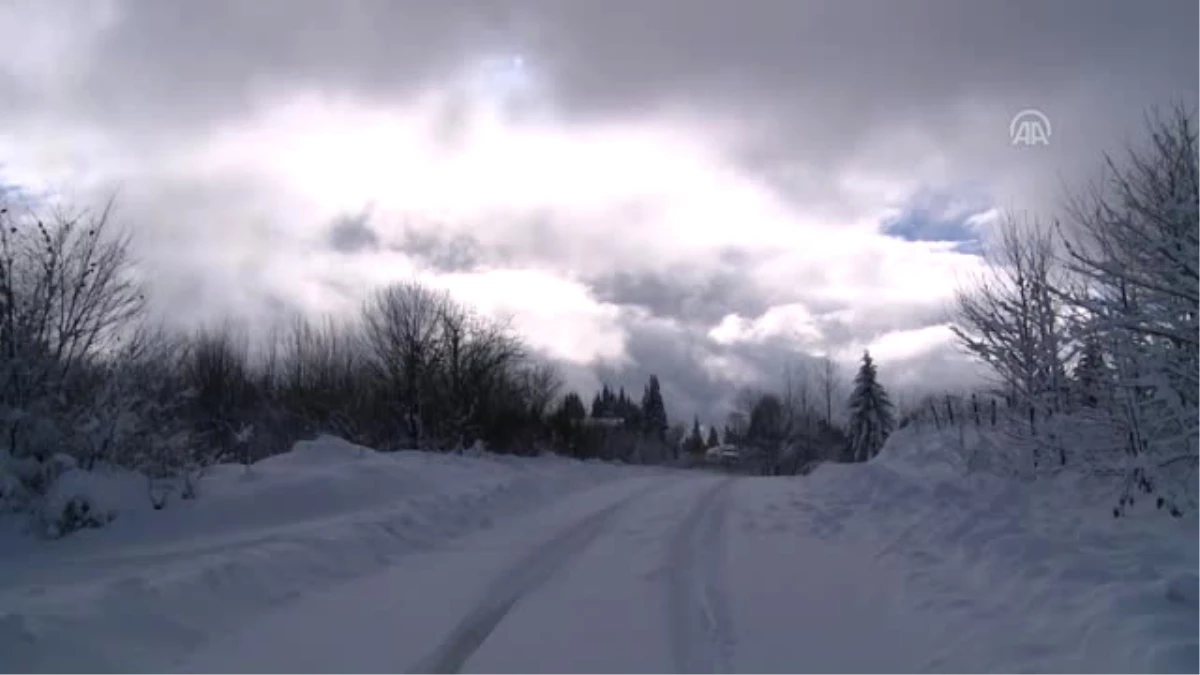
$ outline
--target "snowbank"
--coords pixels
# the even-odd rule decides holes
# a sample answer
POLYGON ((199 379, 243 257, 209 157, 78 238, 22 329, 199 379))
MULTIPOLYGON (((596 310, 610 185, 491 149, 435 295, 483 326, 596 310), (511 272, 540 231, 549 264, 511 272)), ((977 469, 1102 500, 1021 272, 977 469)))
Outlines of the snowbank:
POLYGON ((494 518, 505 517, 628 472, 628 468, 549 457, 461 456, 414 452, 378 453, 329 436, 297 444, 292 451, 249 466, 214 466, 199 483, 199 499, 173 502, 161 512, 151 509, 144 479, 124 475, 65 473, 55 486, 51 501, 58 504, 83 494, 116 519, 100 529, 84 530, 53 542, 20 534, 11 517, 0 534, 0 671, 154 670, 162 660, 198 644, 218 630, 229 629, 249 614, 312 589, 382 568, 400 554, 436 545, 456 536, 491 526, 494 518))
POLYGON ((985 662, 1002 672, 1076 671, 1093 672, 1195 672, 1199 669, 1197 571, 1200 564, 1197 517, 1174 519, 1146 504, 1117 520, 1111 515, 1118 496, 1113 485, 1067 472, 1028 483, 979 471, 966 473, 963 458, 1002 446, 1002 440, 986 434, 967 436, 965 449, 957 430, 941 433, 907 428, 894 433, 878 458, 865 465, 825 465, 805 482, 805 495, 881 561, 904 570, 906 599, 915 610, 945 618, 948 634, 961 635, 967 625, 969 638, 948 646, 935 662, 937 670, 972 670, 985 662))

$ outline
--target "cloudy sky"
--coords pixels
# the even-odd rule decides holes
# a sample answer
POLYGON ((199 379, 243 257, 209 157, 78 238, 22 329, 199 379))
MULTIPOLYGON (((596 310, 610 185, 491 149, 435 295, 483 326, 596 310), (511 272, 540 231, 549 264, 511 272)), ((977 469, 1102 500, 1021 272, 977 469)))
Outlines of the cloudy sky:
POLYGON ((865 347, 875 354, 886 382, 905 391, 953 386, 974 377, 943 326, 953 288, 984 264, 977 254, 990 224, 1006 209, 1053 215, 1064 188, 1093 177, 1101 154, 1135 139, 1147 107, 1197 100, 1197 3, 1193 0, 527 0, 74 0, 0 0, 0 183, 90 200, 117 191, 120 223, 133 230, 156 310, 185 326, 229 316, 263 324, 290 311, 350 312, 372 287, 416 276, 485 311, 509 315, 533 346, 562 364, 572 385, 588 392, 601 378, 630 385, 658 372, 675 417, 698 413, 713 420, 738 385, 776 386, 786 364, 825 353, 850 367, 865 347), (1049 145, 1013 145, 1009 132, 1013 115, 1031 108, 1051 121, 1049 145))

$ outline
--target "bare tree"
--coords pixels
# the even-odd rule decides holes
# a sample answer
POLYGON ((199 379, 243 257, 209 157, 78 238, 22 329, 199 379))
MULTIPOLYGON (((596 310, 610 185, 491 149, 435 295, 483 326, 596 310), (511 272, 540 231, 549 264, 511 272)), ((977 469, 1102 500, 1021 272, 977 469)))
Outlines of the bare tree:
POLYGON ((547 363, 534 363, 526 366, 520 371, 520 375, 525 384, 528 395, 532 415, 536 419, 542 419, 546 415, 551 402, 557 397, 564 385, 561 376, 555 367, 547 363))
MULTIPOLYGON (((336 322, 331 316, 318 321, 298 316, 272 334, 260 359, 256 377, 265 396, 269 396, 271 409, 258 422, 263 429, 270 428, 275 437, 270 441, 279 449, 286 448, 299 437, 316 433, 333 433, 358 443, 374 445, 393 431, 378 428, 371 402, 380 396, 380 380, 369 366, 365 341, 355 325, 336 322)), ((259 447, 267 442, 260 435, 259 447)))
POLYGON ((833 400, 839 396, 840 375, 836 363, 828 356, 824 356, 821 361, 819 375, 819 387, 824 403, 824 418, 826 426, 833 427, 833 400))
POLYGON ((971 287, 959 289, 956 298, 956 319, 951 329, 966 350, 989 366, 998 376, 1001 390, 1025 404, 1059 412, 1066 389, 1066 364, 1073 354, 1074 345, 1063 338, 1066 309, 1058 291, 1068 286, 1067 274, 1057 262, 1052 231, 1035 222, 1023 223, 1011 217, 1000 226, 998 244, 989 252, 991 264, 987 273, 971 287))
POLYGON ((727 425, 739 444, 745 440, 752 412, 755 405, 765 392, 753 387, 741 387, 735 395, 733 402, 733 409, 727 417, 727 425))
MULTIPOLYGON (((435 416, 440 417, 447 443, 461 448, 478 433, 479 409, 486 399, 494 395, 503 379, 516 376, 515 367, 525 354, 521 343, 511 332, 507 323, 490 320, 461 305, 448 300, 441 305, 440 360, 436 372, 441 402, 435 416)), ((535 417, 540 419, 561 385, 553 368, 532 366, 520 374, 522 389, 531 403, 535 417)))
POLYGON ((434 367, 440 357, 442 321, 449 298, 445 292, 434 291, 414 281, 389 286, 375 293, 368 301, 364 309, 365 336, 373 357, 373 361, 381 376, 389 383, 393 400, 402 412, 403 428, 409 440, 419 449, 424 446, 423 409, 429 396, 428 385, 434 367))
POLYGON ((808 427, 815 416, 813 413, 815 397, 813 377, 813 370, 807 362, 797 362, 785 365, 784 374, 783 391, 781 399, 784 410, 785 421, 789 431, 794 430, 800 430, 808 427))
POLYGON ((237 333, 228 325, 198 331, 188 342, 182 355, 180 373, 190 403, 188 412, 199 439, 221 457, 229 451, 242 428, 253 420, 257 403, 257 393, 251 373, 248 354, 248 342, 245 334, 237 333))

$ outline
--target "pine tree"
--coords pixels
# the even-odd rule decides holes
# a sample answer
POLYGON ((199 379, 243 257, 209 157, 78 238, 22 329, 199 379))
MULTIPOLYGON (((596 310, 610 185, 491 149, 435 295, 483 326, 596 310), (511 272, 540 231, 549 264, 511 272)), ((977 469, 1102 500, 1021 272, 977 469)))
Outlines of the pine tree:
POLYGON ((641 426, 639 406, 628 397, 622 386, 615 393, 610 390, 609 395, 609 403, 606 409, 606 415, 622 419, 624 427, 631 430, 639 430, 641 426))
POLYGON ((693 426, 691 432, 687 438, 685 444, 685 451, 691 454, 699 454, 703 452, 705 448, 705 442, 699 424, 698 417, 694 417, 693 426))
POLYGON ((666 434, 669 427, 665 406, 662 396, 659 381, 656 375, 651 375, 643 396, 641 410, 645 433, 652 438, 665 442, 666 434))
POLYGON ((712 448, 720 445, 717 430, 715 426, 710 426, 705 446, 707 448, 712 448))
POLYGON ((573 392, 569 392, 564 397, 550 419, 551 426, 567 454, 571 456, 579 456, 579 446, 581 425, 587 414, 586 408, 581 397, 573 392))
POLYGON ((863 462, 877 456, 887 438, 895 427, 892 404, 885 390, 878 382, 876 367, 868 352, 864 351, 862 363, 854 381, 854 389, 849 400, 850 420, 849 418, 850 454, 853 461, 863 462))
POLYGON ((586 409, 580 396, 574 392, 568 392, 562 400, 558 411, 559 415, 569 422, 576 423, 580 423, 586 418, 586 409))

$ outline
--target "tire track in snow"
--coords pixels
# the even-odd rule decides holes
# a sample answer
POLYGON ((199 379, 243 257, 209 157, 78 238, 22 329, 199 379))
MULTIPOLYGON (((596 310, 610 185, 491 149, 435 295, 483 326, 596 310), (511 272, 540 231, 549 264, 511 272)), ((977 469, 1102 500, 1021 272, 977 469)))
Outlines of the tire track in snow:
POLYGON ((731 478, 722 481, 702 496, 674 535, 669 553, 668 566, 672 573, 668 587, 667 610, 672 651, 677 672, 685 673, 731 673, 734 642, 734 634, 724 577, 723 539, 729 490, 735 479, 731 478))
POLYGON ((566 528, 558 534, 542 543, 515 563, 490 584, 482 599, 432 652, 417 662, 408 672, 413 673, 457 673, 505 617, 522 599, 542 586, 609 528, 618 514, 639 499, 660 486, 656 484, 638 491, 566 528))

